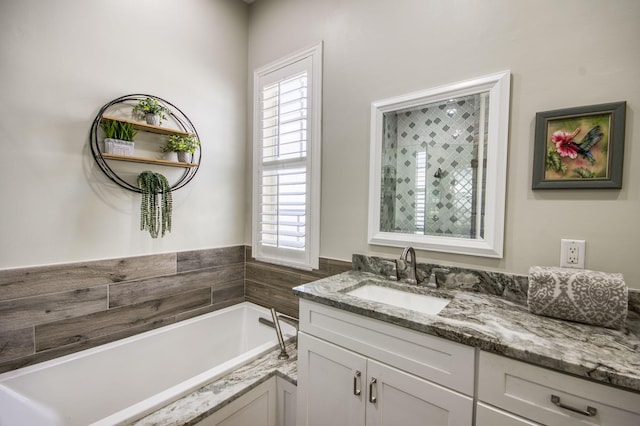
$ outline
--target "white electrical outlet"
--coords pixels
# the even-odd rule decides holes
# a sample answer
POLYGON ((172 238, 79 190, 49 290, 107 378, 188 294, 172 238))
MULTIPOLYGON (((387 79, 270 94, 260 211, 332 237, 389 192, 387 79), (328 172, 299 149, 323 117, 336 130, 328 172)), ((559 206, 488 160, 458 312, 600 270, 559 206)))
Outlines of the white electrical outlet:
POLYGON ((560 267, 584 269, 585 257, 585 240, 579 240, 561 239, 560 267))

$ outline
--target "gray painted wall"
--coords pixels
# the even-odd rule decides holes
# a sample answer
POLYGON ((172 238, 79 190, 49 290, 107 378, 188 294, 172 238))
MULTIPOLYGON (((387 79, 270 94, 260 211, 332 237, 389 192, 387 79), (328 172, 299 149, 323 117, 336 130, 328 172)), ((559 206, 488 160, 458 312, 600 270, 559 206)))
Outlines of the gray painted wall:
MULTIPOLYGON (((324 40, 322 208, 320 253, 323 257, 349 259, 352 252, 397 257, 401 250, 367 245, 367 222, 370 102, 508 69, 512 71, 512 82, 504 259, 499 260, 421 251, 417 256, 427 262, 526 274, 531 265, 559 265, 560 238, 587 239, 586 268, 623 273, 629 286, 640 288, 640 271, 636 266, 636 245, 640 237, 640 150, 636 149, 640 116, 634 112, 640 107, 640 55, 635 54, 640 36, 640 2, 633 0, 598 1, 576 0, 487 0, 483 1, 397 0, 261 0, 250 6, 249 33, 249 71, 304 47, 324 40), (535 112, 623 100, 628 102, 623 190, 581 190, 531 191, 535 112)), ((244 238, 250 239, 248 216, 244 238)))
POLYGON ((9 0, 0 2, 0 143, 4 152, 0 159, 0 269, 125 257, 243 244, 244 187, 245 183, 244 157, 245 151, 248 5, 238 0, 137 1, 119 0, 59 0, 54 2, 9 0), (191 119, 201 138, 203 155, 198 175, 186 186, 173 194, 173 232, 163 238, 151 239, 148 233, 139 231, 140 195, 115 185, 97 168, 89 150, 88 136, 92 121, 99 108, 114 98, 131 93, 153 94, 172 102, 191 119))

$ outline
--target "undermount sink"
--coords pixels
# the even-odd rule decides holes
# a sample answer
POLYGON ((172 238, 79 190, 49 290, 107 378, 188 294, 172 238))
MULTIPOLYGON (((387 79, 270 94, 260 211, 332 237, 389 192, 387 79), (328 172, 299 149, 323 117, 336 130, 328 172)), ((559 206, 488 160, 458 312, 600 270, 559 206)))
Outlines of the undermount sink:
POLYGON ((436 315, 441 311, 449 304, 450 300, 443 298, 414 293, 372 283, 368 283, 353 290, 347 292, 344 294, 375 302, 395 306, 427 314, 436 315))

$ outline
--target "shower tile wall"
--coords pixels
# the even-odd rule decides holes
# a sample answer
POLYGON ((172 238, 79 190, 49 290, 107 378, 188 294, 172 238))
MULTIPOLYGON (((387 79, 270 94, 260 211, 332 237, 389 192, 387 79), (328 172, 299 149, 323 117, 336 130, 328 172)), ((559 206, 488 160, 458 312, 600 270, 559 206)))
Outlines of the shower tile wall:
POLYGON ((475 97, 468 97, 457 101, 431 105, 423 108, 385 115, 385 130, 383 162, 382 209, 382 229, 396 232, 468 237, 474 230, 473 190, 476 170, 478 119, 478 102, 475 97), (394 177, 395 188, 391 183, 390 176, 394 177), (394 196, 393 202, 389 202, 391 192, 394 196))
POLYGON ((396 181, 397 177, 396 168, 398 155, 396 147, 397 141, 397 116, 394 114, 385 114, 384 119, 384 128, 382 152, 383 153, 382 162, 381 206, 380 218, 381 222, 381 230, 389 232, 395 230, 396 190, 396 181))

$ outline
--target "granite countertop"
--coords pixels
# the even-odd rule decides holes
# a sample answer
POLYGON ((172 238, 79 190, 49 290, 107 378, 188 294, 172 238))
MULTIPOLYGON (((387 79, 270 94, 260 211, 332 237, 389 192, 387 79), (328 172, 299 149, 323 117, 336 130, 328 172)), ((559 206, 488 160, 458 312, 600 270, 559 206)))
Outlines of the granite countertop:
POLYGON ((197 423, 274 376, 279 376, 292 383, 297 384, 297 352, 295 343, 291 337, 286 346, 287 353, 291 356, 288 360, 279 360, 280 349, 276 346, 272 351, 241 367, 216 381, 208 384, 182 398, 177 400, 131 424, 137 426, 149 426, 153 425, 174 426, 193 425, 197 423))
POLYGON ((615 330, 549 318, 531 314, 525 304, 514 302, 498 296, 459 290, 435 290, 390 280, 368 272, 350 271, 294 288, 294 293, 299 297, 475 347, 486 351, 593 380, 640 392, 640 317, 630 310, 625 329, 615 330), (424 314, 406 309, 364 300, 344 293, 361 285, 365 281, 391 287, 403 286, 412 292, 451 298, 451 302, 437 315, 424 314))

